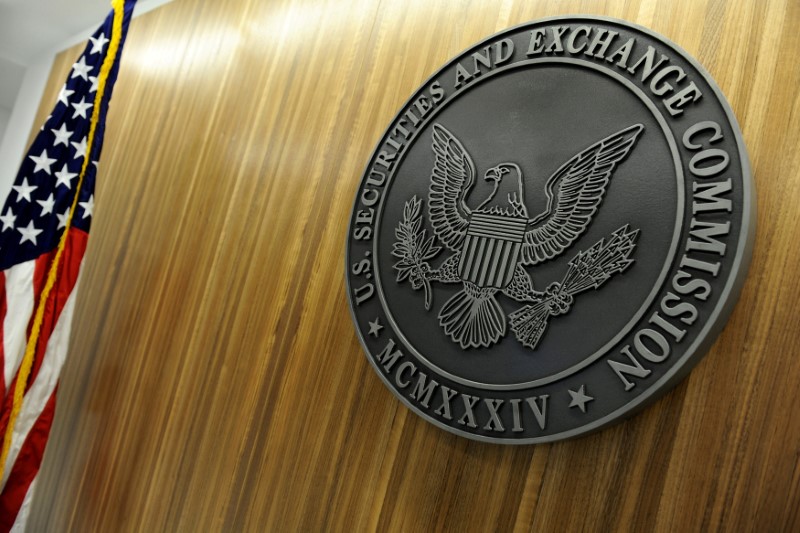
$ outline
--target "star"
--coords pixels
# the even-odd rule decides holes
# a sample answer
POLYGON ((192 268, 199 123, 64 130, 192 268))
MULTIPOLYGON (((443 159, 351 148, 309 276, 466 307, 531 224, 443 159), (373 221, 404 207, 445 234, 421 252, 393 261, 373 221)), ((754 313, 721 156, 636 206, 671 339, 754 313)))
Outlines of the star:
POLYGON ((80 143, 71 142, 71 143, 76 150, 75 159, 79 159, 80 158, 85 157, 86 153, 87 145, 87 140, 85 136, 80 143))
POLYGON ((32 186, 28 184, 27 178, 24 178, 21 185, 15 185, 11 187, 17 192, 17 203, 23 198, 29 202, 33 201, 32 200, 30 194, 39 187, 35 186, 32 186))
POLYGON ((89 38, 93 45, 91 50, 88 54, 92 55, 96 53, 102 53, 102 50, 105 44, 110 41, 105 37, 104 33, 101 33, 99 37, 95 39, 93 36, 89 38))
POLYGON ((574 407, 578 407, 584 413, 586 413, 586 403, 594 400, 594 398, 585 394, 585 385, 581 385, 581 386, 577 392, 567 389, 571 397, 571 401, 569 405, 570 408, 574 407))
POLYGON ((67 220, 69 216, 69 208, 68 206, 63 214, 58 214, 57 212, 56 216, 58 219, 59 223, 57 229, 60 229, 66 227, 67 220))
POLYGON ((81 56, 80 60, 73 64, 73 70, 70 79, 77 77, 83 78, 84 80, 88 80, 88 74, 93 68, 91 65, 87 65, 85 61, 85 57, 81 56))
POLYGON ((68 97, 72 95, 76 91, 72 90, 68 90, 66 87, 66 83, 62 88, 59 94, 58 99, 59 101, 64 103, 65 105, 69 105, 68 97))
POLYGON ((73 132, 66 129, 66 126, 63 122, 58 130, 55 129, 51 129, 52 133, 56 136, 54 146, 58 146, 59 144, 63 144, 68 147, 69 145, 69 139, 73 132))
POLYGON ((47 214, 53 213, 53 209, 55 204, 54 196, 52 192, 46 200, 36 200, 42 207, 42 212, 40 216, 47 214))
POLYGON ((3 225, 2 231, 4 232, 8 229, 13 229, 14 224, 16 219, 16 217, 13 212, 9 206, 5 215, 0 216, 0 221, 2 221, 3 225))
POLYGON ((18 228, 18 230, 22 235, 21 244, 27 241, 31 242, 35 245, 37 245, 37 237, 43 230, 35 228, 33 225, 33 221, 31 220, 26 228, 18 228))
POLYGON ((43 150, 41 156, 29 156, 29 158, 35 162, 34 173, 43 170, 48 174, 52 174, 50 167, 56 159, 48 157, 46 150, 43 150))
POLYGON ((63 185, 67 187, 68 189, 71 188, 71 181, 78 173, 72 173, 68 171, 67 164, 64 164, 61 170, 55 173, 57 180, 56 187, 63 185))
POLYGON ((79 116, 83 118, 88 118, 86 113, 89 108, 93 107, 93 104, 87 103, 85 102, 85 98, 81 98, 81 102, 77 103, 71 104, 75 109, 75 111, 72 117, 73 119, 79 116))
POLYGON ((92 84, 89 90, 91 92, 96 92, 98 87, 98 78, 94 76, 89 76, 89 80, 93 83, 92 84))
POLYGON ((377 316, 374 321, 369 321, 369 334, 377 338, 379 334, 379 332, 384 326, 379 323, 379 319, 377 316))
POLYGON ((93 212, 94 204, 93 195, 91 195, 88 201, 84 202, 79 202, 79 205, 85 210, 81 219, 85 219, 92 216, 93 212))

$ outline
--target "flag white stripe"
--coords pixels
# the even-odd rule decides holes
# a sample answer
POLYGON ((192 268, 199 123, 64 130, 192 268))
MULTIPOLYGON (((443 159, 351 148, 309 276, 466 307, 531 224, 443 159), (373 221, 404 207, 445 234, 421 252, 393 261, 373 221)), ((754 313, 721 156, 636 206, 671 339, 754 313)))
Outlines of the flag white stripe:
POLYGON ((22 360, 26 345, 28 325, 33 312, 34 302, 33 280, 35 271, 35 259, 11 267, 4 272, 5 276, 6 302, 7 302, 6 315, 3 322, 4 376, 6 390, 8 390, 22 360))
POLYGON ((0 487, 4 487, 10 473, 28 434, 48 402, 57 385, 61 369, 66 358, 69 341, 74 306, 81 275, 80 273, 78 279, 64 306, 48 342, 43 362, 34 381, 25 395, 23 404, 15 425, 2 481, 0 487))
POLYGON ((10 533, 24 533, 26 527, 26 523, 29 515, 36 482, 38 479, 38 474, 31 483, 11 529, 10 528, 10 533))

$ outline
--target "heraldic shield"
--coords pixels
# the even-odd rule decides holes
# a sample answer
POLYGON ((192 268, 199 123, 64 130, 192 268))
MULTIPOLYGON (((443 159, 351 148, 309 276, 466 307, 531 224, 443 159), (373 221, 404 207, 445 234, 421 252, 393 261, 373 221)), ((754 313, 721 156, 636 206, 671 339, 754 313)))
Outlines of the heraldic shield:
POLYGON ((515 269, 520 257, 520 252, 527 225, 527 219, 476 213, 471 218, 462 249, 459 264, 459 275, 462 280, 471 282, 481 288, 490 287, 497 289, 503 289, 511 283, 515 269))

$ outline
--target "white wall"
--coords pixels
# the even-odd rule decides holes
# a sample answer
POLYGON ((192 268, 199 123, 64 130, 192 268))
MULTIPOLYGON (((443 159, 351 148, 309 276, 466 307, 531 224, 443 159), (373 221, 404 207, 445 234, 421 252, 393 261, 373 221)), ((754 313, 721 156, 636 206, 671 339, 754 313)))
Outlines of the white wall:
POLYGON ((56 54, 52 54, 30 66, 26 69, 20 89, 4 130, 0 130, 5 132, 0 145, 0 205, 4 203, 17 172, 22 158, 27 148, 26 144, 49 74, 56 54))
MULTIPOLYGON (((0 132, 5 132, 9 121, 11 112, 10 109, 0 108, 0 132)), ((2 133, 0 133, 0 141, 2 141, 2 133)))

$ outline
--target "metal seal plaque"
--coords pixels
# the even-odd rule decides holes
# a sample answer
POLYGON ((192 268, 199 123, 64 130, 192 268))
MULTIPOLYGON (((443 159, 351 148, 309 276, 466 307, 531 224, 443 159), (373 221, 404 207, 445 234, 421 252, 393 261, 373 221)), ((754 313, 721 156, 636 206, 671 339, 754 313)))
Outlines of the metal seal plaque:
POLYGON ((646 29, 619 20, 578 16, 540 20, 503 31, 473 46, 441 68, 405 104, 378 143, 358 189, 350 223, 346 255, 346 278, 353 317, 368 359, 388 387, 414 412, 444 429, 473 439, 510 443, 540 443, 581 435, 618 421, 664 393, 698 362, 726 321, 741 288, 749 262, 754 228, 754 198, 747 156, 733 112, 706 71, 676 45, 646 29))

